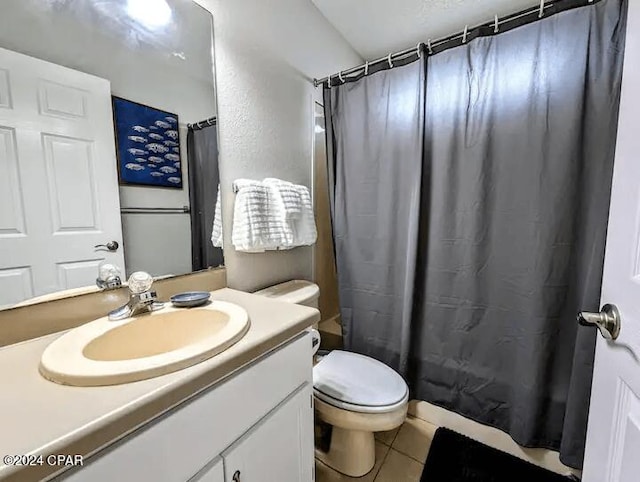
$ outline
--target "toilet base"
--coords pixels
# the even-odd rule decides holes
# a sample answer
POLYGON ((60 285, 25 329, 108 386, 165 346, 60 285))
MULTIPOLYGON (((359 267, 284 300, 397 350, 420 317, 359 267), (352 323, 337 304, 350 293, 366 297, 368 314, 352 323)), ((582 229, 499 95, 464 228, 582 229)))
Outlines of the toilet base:
POLYGON ((316 449, 316 458, 333 469, 351 477, 360 477, 371 471, 375 464, 375 441, 374 432, 392 430, 401 425, 405 420, 408 406, 406 402, 400 406, 388 412, 378 413, 366 413, 351 411, 335 407, 316 397, 314 401, 315 407, 315 414, 317 421, 331 426, 330 444, 328 450, 316 449))
POLYGON ((331 441, 329 449, 326 453, 320 449, 316 449, 316 458, 333 469, 341 473, 351 477, 360 477, 365 475, 371 471, 375 464, 375 442, 374 433, 366 431, 344 429, 339 427, 332 426, 331 441))

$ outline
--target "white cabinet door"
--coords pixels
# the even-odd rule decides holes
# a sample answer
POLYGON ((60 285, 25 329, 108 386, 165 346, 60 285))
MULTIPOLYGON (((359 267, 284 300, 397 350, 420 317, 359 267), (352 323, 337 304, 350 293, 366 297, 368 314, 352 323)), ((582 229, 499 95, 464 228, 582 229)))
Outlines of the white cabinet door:
POLYGON ((311 482, 314 477, 314 451, 312 393, 311 385, 307 384, 281 404, 255 426, 236 443, 223 453, 225 477, 225 482, 263 482, 267 481, 290 482, 311 482))
POLYGON ((217 458, 209 464, 203 469, 195 476, 188 482, 225 482, 224 473, 223 462, 221 458, 217 458))
POLYGON ((640 80, 640 3, 632 0, 629 4, 627 32, 618 135, 612 189, 601 301, 617 305, 621 316, 621 330, 618 340, 608 341, 599 336, 597 341, 583 477, 584 482, 636 482, 640 480, 640 191, 640 94, 638 87, 640 80))
POLYGON ((103 79, 0 48, 0 195, 0 307, 55 291, 94 284, 99 262, 105 258, 124 269, 118 185, 111 102, 110 82, 103 79), (96 251, 93 245, 104 244, 115 240, 121 245, 117 251, 96 251))

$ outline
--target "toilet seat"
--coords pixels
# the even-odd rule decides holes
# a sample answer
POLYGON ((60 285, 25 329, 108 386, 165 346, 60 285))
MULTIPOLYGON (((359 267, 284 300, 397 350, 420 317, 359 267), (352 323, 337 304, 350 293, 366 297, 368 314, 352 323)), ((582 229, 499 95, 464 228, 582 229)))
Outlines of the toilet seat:
POLYGON ((359 354, 338 350, 334 350, 327 355, 314 367, 313 374, 315 396, 324 402, 338 408, 349 411, 365 413, 385 413, 394 411, 404 406, 408 400, 409 392, 407 384, 399 374, 386 365, 372 358, 359 354))

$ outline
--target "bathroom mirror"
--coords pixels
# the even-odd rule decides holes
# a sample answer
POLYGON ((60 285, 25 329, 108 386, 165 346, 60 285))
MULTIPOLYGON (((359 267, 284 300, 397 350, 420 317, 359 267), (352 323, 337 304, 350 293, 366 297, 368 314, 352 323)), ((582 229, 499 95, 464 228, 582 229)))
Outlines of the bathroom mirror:
POLYGON ((218 185, 216 105, 213 51, 213 20, 210 13, 192 0, 3 0, 0 22, 0 309, 34 298, 63 290, 73 294, 94 290, 100 265, 108 262, 120 267, 122 282, 132 272, 142 270, 160 278, 223 265, 222 249, 212 246, 211 235, 218 185))

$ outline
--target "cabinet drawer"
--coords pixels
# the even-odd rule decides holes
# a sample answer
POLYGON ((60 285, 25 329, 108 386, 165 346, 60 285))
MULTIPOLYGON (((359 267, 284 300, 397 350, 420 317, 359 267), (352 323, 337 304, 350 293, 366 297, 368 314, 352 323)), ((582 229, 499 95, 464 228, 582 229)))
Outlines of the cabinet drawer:
POLYGON ((193 476, 300 386, 311 382, 312 374, 311 339, 307 332, 227 379, 217 384, 192 399, 185 402, 89 459, 85 467, 62 474, 57 480, 76 482, 110 482, 114 480, 152 480, 156 482, 184 482, 193 476))

